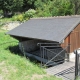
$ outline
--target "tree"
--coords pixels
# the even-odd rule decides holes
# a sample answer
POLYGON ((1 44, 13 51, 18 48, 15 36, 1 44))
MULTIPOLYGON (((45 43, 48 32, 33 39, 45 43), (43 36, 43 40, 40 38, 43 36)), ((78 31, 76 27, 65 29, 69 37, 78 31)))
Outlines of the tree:
POLYGON ((21 10, 25 12, 30 9, 34 9, 34 7, 35 9, 34 4, 36 0, 23 0, 23 4, 22 9, 24 10, 21 10))
POLYGON ((79 14, 80 8, 80 0, 70 0, 71 2, 74 6, 73 9, 74 7, 74 14, 79 14))
POLYGON ((0 9, 4 11, 3 12, 4 17, 9 17, 9 15, 13 14, 14 11, 20 10, 23 5, 23 0, 0 0, 0 9))
POLYGON ((51 4, 52 4, 51 0, 36 0, 34 4, 36 11, 37 16, 40 17, 44 17, 53 16, 51 14, 50 7, 51 9, 51 4))
POLYGON ((47 16, 58 16, 63 15, 61 16, 66 15, 70 15, 74 13, 72 11, 73 9, 72 10, 73 6, 70 2, 69 0, 47 0, 47 3, 46 0, 36 0, 35 4, 36 8, 38 14, 37 15, 42 17, 47 16))

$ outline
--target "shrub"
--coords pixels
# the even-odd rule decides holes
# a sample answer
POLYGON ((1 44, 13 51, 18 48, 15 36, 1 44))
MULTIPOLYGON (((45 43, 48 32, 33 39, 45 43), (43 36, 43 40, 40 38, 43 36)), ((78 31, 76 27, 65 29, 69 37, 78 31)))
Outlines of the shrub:
POLYGON ((21 23, 24 19, 23 14, 18 14, 20 15, 16 15, 12 17, 12 20, 15 21, 21 21, 21 23))
POLYGON ((29 10, 25 12, 24 17, 24 19, 28 18, 27 19, 34 17, 34 16, 36 12, 34 9, 29 9, 29 10))

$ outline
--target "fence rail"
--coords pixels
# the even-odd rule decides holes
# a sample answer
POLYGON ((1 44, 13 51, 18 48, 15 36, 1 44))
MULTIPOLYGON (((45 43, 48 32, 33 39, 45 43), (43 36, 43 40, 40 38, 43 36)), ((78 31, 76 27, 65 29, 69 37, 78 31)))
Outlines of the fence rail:
POLYGON ((38 44, 40 47, 41 58, 46 59, 48 60, 46 61, 48 62, 44 63, 41 61, 41 66, 46 67, 44 66, 55 65, 61 63, 62 63, 66 60, 69 61, 69 53, 68 55, 69 51, 68 53, 69 50, 68 50, 70 46, 71 45, 67 45, 65 48, 61 48, 63 47, 58 43, 38 43, 38 44))

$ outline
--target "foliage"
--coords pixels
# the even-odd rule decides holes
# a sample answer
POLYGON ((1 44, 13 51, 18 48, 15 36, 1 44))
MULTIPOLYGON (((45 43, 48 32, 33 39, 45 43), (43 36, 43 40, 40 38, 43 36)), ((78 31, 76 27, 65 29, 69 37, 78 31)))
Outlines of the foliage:
POLYGON ((73 10, 74 14, 80 14, 80 0, 70 0, 71 4, 73 4, 73 10))
POLYGON ((25 11, 24 12, 30 9, 34 9, 34 2, 36 2, 36 0, 23 0, 23 4, 22 8, 23 10, 21 11, 25 11))
POLYGON ((51 6, 51 2, 48 0, 47 1, 49 2, 47 2, 44 0, 45 1, 41 0, 37 0, 34 5, 35 5, 36 11, 36 16, 41 17, 47 17, 45 16, 49 17, 47 16, 52 16, 52 15, 49 9, 51 6))
POLYGON ((13 12, 18 10, 19 11, 23 4, 23 0, 0 0, 0 6, 1 4, 0 9, 3 10, 4 16, 5 17, 9 17, 7 16, 13 14, 13 12))
POLYGON ((57 77, 47 75, 43 69, 41 68, 36 64, 32 62, 28 59, 23 57, 24 56, 19 56, 18 51, 17 53, 15 52, 16 48, 14 49, 14 47, 18 46, 18 41, 12 38, 8 35, 5 35, 5 31, 1 31, 0 29, 0 78, 2 78, 2 80, 34 80, 32 79, 37 80, 61 80, 63 79, 55 78, 57 77), (13 53, 11 50, 11 46, 14 50, 13 51, 13 53))
MULTIPOLYGON (((57 15, 71 15, 72 14, 72 6, 71 3, 69 2, 69 0, 58 0, 57 2, 54 2, 54 6, 56 6, 57 9, 57 15), (58 3, 56 4, 56 3, 58 3), (57 4, 59 4, 57 5, 57 4)), ((54 15, 56 15, 54 14, 54 15)))
POLYGON ((13 21, 21 21, 21 22, 29 19, 33 17, 34 17, 34 16, 36 12, 34 9, 30 9, 24 13, 16 15, 15 14, 12 18, 13 21))
POLYGON ((3 5, 1 6, 0 7, 0 9, 4 11, 2 11, 5 18, 6 17, 13 17, 11 16, 15 15, 13 14, 18 12, 23 13, 24 11, 24 15, 20 16, 22 15, 19 15, 17 19, 19 19, 21 22, 23 19, 27 20, 32 17, 36 16, 37 17, 43 17, 54 16, 58 16, 62 15, 60 16, 67 15, 80 14, 80 0, 0 0, 0 5, 3 5), (30 10, 35 10, 33 12, 30 10), (20 18, 21 17, 21 20, 20 18))
POLYGON ((8 22, 14 21, 11 19, 13 18, 1 18, 0 21, 0 28, 4 26, 3 25, 7 23, 8 22))
POLYGON ((24 17, 24 19, 28 18, 29 19, 33 17, 34 17, 34 16, 36 12, 34 9, 29 9, 29 10, 25 12, 24 17))
POLYGON ((45 0, 43 1, 45 2, 43 2, 39 0, 37 0, 35 3, 37 14, 39 16, 53 16, 66 15, 70 15, 74 13, 72 11, 73 9, 72 10, 73 6, 70 2, 69 0, 48 0, 47 4, 45 1, 45 0))
POLYGON ((76 78, 76 80, 80 80, 80 76, 76 78))
POLYGON ((21 21, 21 23, 24 19, 23 14, 18 14, 20 15, 16 15, 12 17, 12 20, 15 21, 21 21))
POLYGON ((0 17, 2 18, 3 11, 1 9, 0 12, 0 17))

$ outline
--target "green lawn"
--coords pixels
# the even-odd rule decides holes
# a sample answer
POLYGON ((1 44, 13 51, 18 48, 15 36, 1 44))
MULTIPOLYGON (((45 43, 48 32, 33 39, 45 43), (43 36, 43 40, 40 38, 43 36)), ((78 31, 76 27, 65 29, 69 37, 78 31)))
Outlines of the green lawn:
POLYGON ((22 56, 18 55, 19 53, 17 49, 16 48, 17 44, 18 46, 18 41, 7 35, 5 35, 5 31, 0 30, 0 80, 63 80, 59 78, 54 77, 56 76, 51 76, 45 73, 47 72, 43 71, 45 70, 41 68, 37 65, 39 64, 35 64, 34 62, 32 62, 28 59, 22 56))

